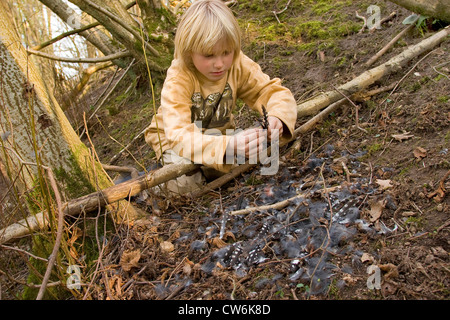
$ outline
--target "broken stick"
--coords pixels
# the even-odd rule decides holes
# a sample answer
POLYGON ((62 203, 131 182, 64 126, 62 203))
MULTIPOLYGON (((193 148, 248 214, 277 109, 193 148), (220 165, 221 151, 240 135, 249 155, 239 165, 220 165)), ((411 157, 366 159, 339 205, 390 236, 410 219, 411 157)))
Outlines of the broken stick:
POLYGON ((413 22, 412 24, 405 28, 398 34, 386 45, 372 57, 367 61, 365 65, 368 67, 372 65, 376 61, 385 53, 405 34, 415 26, 415 22, 418 20, 418 16, 413 22))

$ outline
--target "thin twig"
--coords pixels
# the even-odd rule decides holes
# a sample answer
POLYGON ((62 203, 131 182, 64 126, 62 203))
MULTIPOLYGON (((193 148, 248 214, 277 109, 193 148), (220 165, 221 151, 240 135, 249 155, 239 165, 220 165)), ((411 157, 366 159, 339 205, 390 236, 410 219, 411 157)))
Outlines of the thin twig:
MULTIPOLYGON (((90 116, 89 115, 88 121, 92 119, 92 118, 97 112, 109 97, 115 90, 115 89, 127 73, 131 67, 134 63, 135 59, 134 58, 127 68, 120 77, 115 84, 101 102, 90 116)), ((85 133, 87 127, 85 123, 85 127, 84 129, 80 135, 80 139, 85 133)))
POLYGON ((288 7, 290 4, 291 0, 289 0, 286 5, 285 8, 280 11, 276 12, 278 11, 272 11, 272 12, 275 16, 278 22, 278 23, 282 24, 281 23, 278 17, 278 14, 281 14, 288 9, 288 7))
POLYGON ((21 253, 23 253, 30 256, 31 257, 37 260, 39 260, 43 261, 48 262, 48 259, 43 258, 35 255, 31 253, 24 250, 18 248, 12 247, 5 245, 0 245, 0 248, 17 251, 21 253))
POLYGON ((415 26, 415 22, 417 21, 418 17, 417 17, 415 21, 410 25, 404 29, 398 34, 386 45, 371 58, 367 61, 365 65, 368 67, 370 66, 377 60, 393 46, 401 37, 415 26))
POLYGON ((359 126, 359 116, 358 109, 359 109, 357 105, 346 95, 343 92, 333 85, 333 88, 350 102, 355 108, 355 126, 359 129, 367 133, 367 130, 364 129, 359 126))
POLYGON ((362 28, 360 29, 358 33, 362 33, 367 26, 367 21, 366 17, 359 15, 358 11, 355 11, 355 14, 357 18, 362 19, 364 23, 362 28))
POLYGON ((40 300, 43 298, 52 269, 57 257, 62 238, 64 226, 64 210, 62 209, 62 205, 61 196, 57 187, 56 181, 55 181, 52 169, 48 167, 46 169, 50 183, 55 195, 55 199, 57 204, 58 214, 58 222, 57 233, 55 242, 52 253, 51 253, 45 274, 42 283, 42 285, 38 293, 36 300, 40 300))

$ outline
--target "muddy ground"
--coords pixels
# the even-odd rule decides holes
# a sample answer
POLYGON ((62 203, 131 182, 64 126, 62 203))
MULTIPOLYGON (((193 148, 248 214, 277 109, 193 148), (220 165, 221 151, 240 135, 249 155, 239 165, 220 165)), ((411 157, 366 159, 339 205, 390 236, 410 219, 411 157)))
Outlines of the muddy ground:
MULTIPOLYGON (((145 212, 144 217, 129 224, 117 224, 106 235, 100 263, 83 267, 84 285, 79 293, 73 292, 76 299, 153 299, 157 300, 240 299, 282 300, 286 299, 351 300, 387 299, 392 300, 449 299, 449 180, 450 114, 449 47, 447 42, 413 60, 403 69, 379 81, 367 90, 390 86, 389 90, 361 99, 353 98, 313 129, 280 150, 280 167, 275 175, 266 176, 256 167, 215 190, 197 198, 172 196, 149 191, 141 197, 132 198, 132 203, 145 212), (274 204, 298 195, 285 207, 234 215, 236 210, 274 204)), ((389 2, 341 2, 326 14, 315 5, 289 6, 280 14, 286 3, 280 1, 263 8, 238 1, 239 6, 234 7, 244 30, 244 52, 257 61, 270 76, 282 78, 284 85, 291 89, 299 103, 345 83, 369 68, 364 64, 406 26, 401 22, 412 13, 389 2), (308 21, 320 21, 326 26, 338 18, 351 22, 345 32, 330 38, 295 30, 294 18, 302 15, 308 21), (395 11, 396 16, 384 23, 378 31, 361 30, 363 23, 354 12, 368 16, 364 9, 374 3, 380 6, 382 19, 395 11), (264 28, 267 23, 274 28, 264 28)), ((91 138, 101 160, 107 163, 149 123, 147 103, 150 95, 124 98, 118 93, 108 109, 100 113, 99 122, 90 129, 91 138)), ((136 167, 140 170, 154 162, 152 151, 140 136, 113 163, 136 167)), ((443 27, 428 20, 428 24, 410 31, 372 66, 382 63, 443 27)), ((238 124, 243 127, 253 123, 256 116, 244 108, 236 112, 238 124)), ((86 95, 82 101, 87 108, 96 95, 86 95)), ((102 80, 105 85, 112 73, 105 73, 102 80)), ((310 119, 306 117, 298 119, 298 127, 310 119)), ((74 247, 82 255, 82 247, 74 247)))

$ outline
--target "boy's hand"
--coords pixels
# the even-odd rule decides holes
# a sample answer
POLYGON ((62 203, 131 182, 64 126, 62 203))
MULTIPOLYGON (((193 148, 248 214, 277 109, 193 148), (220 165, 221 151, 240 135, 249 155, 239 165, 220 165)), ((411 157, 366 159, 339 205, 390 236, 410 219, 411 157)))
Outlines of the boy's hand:
POLYGON ((246 159, 257 157, 264 147, 263 142, 265 138, 264 130, 259 128, 254 128, 245 130, 234 135, 227 147, 227 154, 231 154, 241 156, 245 155, 246 159))
POLYGON ((283 124, 281 120, 274 116, 268 116, 268 121, 269 125, 268 130, 268 137, 269 141, 276 138, 277 133, 278 133, 278 137, 281 137, 283 133, 283 124))

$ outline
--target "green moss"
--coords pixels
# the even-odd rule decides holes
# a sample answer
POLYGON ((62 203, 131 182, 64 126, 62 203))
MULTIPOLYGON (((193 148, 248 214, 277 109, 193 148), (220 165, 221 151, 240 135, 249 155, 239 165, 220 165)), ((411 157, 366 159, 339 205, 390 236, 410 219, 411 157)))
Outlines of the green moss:
POLYGON ((381 145, 383 144, 378 143, 374 143, 374 144, 367 146, 366 149, 367 150, 369 155, 372 155, 381 150, 383 146, 381 145))
POLYGON ((318 15, 322 15, 331 11, 336 5, 337 4, 334 4, 330 1, 318 1, 318 3, 313 6, 312 9, 313 12, 318 15))
POLYGON ((425 223, 425 219, 421 216, 411 216, 413 217, 408 217, 406 221, 404 222, 408 225, 413 226, 420 229, 424 227, 425 223))
POLYGON ((447 95, 442 95, 444 96, 439 96, 437 99, 438 103, 447 104, 449 100, 449 96, 447 95))
MULTIPOLYGON (((28 262, 31 271, 28 276, 27 283, 38 285, 42 283, 42 278, 46 271, 47 267, 47 262, 39 259, 30 258, 28 262)), ((54 245, 48 241, 42 236, 38 235, 34 235, 32 238, 32 251, 34 255, 42 258, 47 259, 51 253, 54 245)), ((44 294, 43 299, 46 300, 68 298, 68 292, 60 286, 48 286, 44 294)), ((39 291, 38 287, 25 287, 21 298, 25 300, 35 300, 39 291)), ((48 283, 58 281, 61 277, 58 266, 59 265, 60 255, 57 259, 48 283)))
POLYGON ((63 168, 55 169, 55 176, 59 184, 64 185, 64 190, 67 196, 71 199, 77 198, 96 191, 90 181, 79 165, 75 158, 75 155, 72 154, 69 158, 70 164, 70 172, 69 172, 63 168))
POLYGON ((329 32, 325 27, 325 23, 321 21, 309 21, 301 23, 294 27, 292 35, 296 38, 301 38, 307 41, 315 39, 327 39, 329 36, 329 32))

